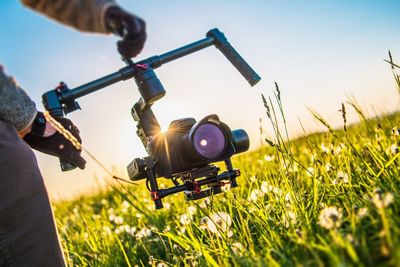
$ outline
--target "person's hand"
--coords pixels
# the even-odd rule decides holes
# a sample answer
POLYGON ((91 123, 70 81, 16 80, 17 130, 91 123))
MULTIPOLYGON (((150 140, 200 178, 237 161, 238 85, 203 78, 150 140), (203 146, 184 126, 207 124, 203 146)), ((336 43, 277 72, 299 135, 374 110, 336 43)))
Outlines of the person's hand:
MULTIPOLYGON (((46 122, 44 115, 39 111, 31 127, 30 132, 25 135, 23 139, 28 143, 30 147, 44 153, 58 157, 82 169, 85 168, 86 161, 81 156, 81 150, 77 150, 69 140, 68 140, 53 127, 50 123, 46 122)), ((67 130, 81 143, 83 143, 79 135, 79 130, 69 119, 56 117, 54 119, 56 120, 67 130)))
POLYGON ((113 6, 107 9, 105 18, 107 27, 113 33, 117 34, 123 38, 122 40, 117 42, 118 51, 123 57, 127 58, 131 58, 137 56, 142 50, 144 46, 146 39, 146 26, 144 20, 128 12, 117 6, 113 6))

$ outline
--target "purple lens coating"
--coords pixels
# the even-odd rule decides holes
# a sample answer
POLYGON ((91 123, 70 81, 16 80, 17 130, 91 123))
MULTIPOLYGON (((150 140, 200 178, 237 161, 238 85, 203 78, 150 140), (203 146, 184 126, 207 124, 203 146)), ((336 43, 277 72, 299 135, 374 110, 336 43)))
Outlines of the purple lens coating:
POLYGON ((204 124, 198 127, 198 128, 195 132, 193 140, 195 148, 200 155, 207 159, 215 159, 221 156, 221 154, 225 151, 226 145, 226 139, 221 129, 217 126, 213 124, 207 123, 209 124, 204 124))

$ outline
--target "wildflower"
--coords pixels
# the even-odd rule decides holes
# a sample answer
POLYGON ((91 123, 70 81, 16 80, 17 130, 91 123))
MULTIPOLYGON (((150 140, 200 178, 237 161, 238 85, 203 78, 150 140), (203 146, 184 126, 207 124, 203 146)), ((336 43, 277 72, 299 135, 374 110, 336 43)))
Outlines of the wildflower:
POLYGON ((125 201, 123 201, 122 204, 123 207, 127 208, 131 207, 130 206, 129 202, 125 201))
POLYGON ((110 228, 111 227, 105 226, 103 226, 103 230, 106 234, 110 234, 112 232, 110 228))
POLYGON ((290 211, 283 217, 283 223, 286 228, 289 228, 290 225, 292 225, 296 224, 297 220, 296 214, 294 212, 290 211))
POLYGON ((321 149, 324 153, 329 154, 330 152, 330 148, 328 147, 323 143, 321 145, 321 149))
POLYGON ((123 223, 123 218, 120 216, 115 216, 113 220, 115 224, 119 225, 123 223))
POLYGON ((327 172, 328 172, 334 167, 329 163, 328 162, 325 166, 326 173, 327 172))
POLYGON ((240 242, 236 242, 230 245, 230 246, 233 252, 236 256, 243 256, 243 255, 245 251, 244 247, 240 242))
POLYGON ((135 235, 135 236, 137 239, 141 239, 145 237, 151 237, 152 233, 153 232, 149 229, 145 227, 143 228, 138 232, 135 235))
POLYGON ((110 214, 109 217, 109 219, 111 222, 114 221, 115 217, 116 217, 115 214, 110 214))
POLYGON ((352 234, 348 233, 346 236, 347 240, 351 243, 355 242, 354 241, 354 238, 352 234))
POLYGON ((338 179, 342 182, 344 183, 348 183, 349 182, 349 178, 348 174, 341 171, 340 170, 337 174, 338 179))
POLYGON ((191 218, 186 214, 184 214, 180 216, 180 222, 182 225, 186 225, 190 223, 191 222, 191 218))
POLYGON ((164 208, 169 209, 170 209, 171 205, 170 203, 166 202, 163 203, 164 207, 164 208))
POLYGON ((255 176, 250 177, 250 181, 252 182, 256 182, 257 180, 257 175, 253 175, 255 176))
POLYGON ((385 208, 389 206, 393 201, 393 194, 389 193, 383 194, 381 191, 380 193, 379 188, 374 195, 372 199, 372 201, 377 208, 385 208))
POLYGON ((312 176, 314 176, 314 168, 312 167, 308 167, 307 170, 307 175, 311 177, 312 176))
POLYGON ((169 267, 167 266, 169 265, 164 262, 158 262, 156 266, 157 267, 169 267))
POLYGON ((328 206, 323 209, 320 213, 319 218, 319 224, 323 227, 327 229, 330 229, 335 228, 340 226, 342 222, 342 209, 334 206, 328 206))
POLYGON ((336 147, 334 148, 333 153, 335 155, 339 155, 342 151, 342 150, 346 148, 345 144, 341 143, 336 147))
POLYGON ((248 198, 249 201, 256 202, 258 198, 262 197, 264 196, 264 192, 258 189, 253 189, 255 190, 252 190, 249 197, 248 198))
POLYGON ((103 199, 99 202, 104 206, 106 206, 108 203, 109 202, 105 199, 103 199))
POLYGON ((359 209, 358 209, 356 213, 357 217, 360 219, 364 218, 367 214, 368 216, 368 208, 364 207, 359 209))
POLYGON ((287 193, 286 193, 285 197, 285 201, 289 203, 293 202, 292 201, 292 198, 290 192, 289 192, 287 193))
POLYGON ((137 213, 135 216, 138 218, 140 218, 144 216, 140 213, 137 213))
POLYGON ((230 237, 234 234, 229 229, 232 223, 232 219, 230 215, 228 213, 224 212, 218 212, 212 214, 208 217, 203 217, 200 222, 201 226, 201 228, 207 230, 212 233, 219 235, 220 235, 220 231, 227 234, 228 237, 230 237))
POLYGON ((394 145, 391 145, 390 149, 392 154, 396 154, 399 153, 399 148, 397 144, 392 144, 394 145))
POLYGON ((192 205, 193 206, 189 206, 188 209, 188 214, 191 216, 193 216, 195 213, 196 215, 197 209, 196 207, 192 205))
POLYGON ((274 160, 275 158, 275 156, 273 155, 266 155, 265 154, 264 159, 269 162, 274 160))
POLYGON ((98 214, 93 214, 92 217, 93 220, 97 220, 101 218, 102 217, 98 214))

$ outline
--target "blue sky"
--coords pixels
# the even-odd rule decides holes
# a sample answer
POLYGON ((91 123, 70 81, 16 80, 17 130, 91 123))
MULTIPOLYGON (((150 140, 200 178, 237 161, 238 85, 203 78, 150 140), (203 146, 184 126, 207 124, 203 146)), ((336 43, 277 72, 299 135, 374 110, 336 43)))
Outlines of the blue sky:
MULTIPOLYGON (((233 128, 244 128, 250 133, 254 148, 259 142, 258 119, 265 116, 259 94, 272 95, 274 80, 280 84, 290 132, 293 136, 301 134, 299 118, 309 132, 319 129, 305 107, 311 107, 321 113, 334 125, 340 125, 342 119, 337 111, 348 95, 352 95, 371 112, 388 112, 398 108, 398 98, 389 67, 383 60, 390 48, 395 58, 400 58, 400 26, 400 1, 235 1, 158 1, 119 1, 122 6, 144 18, 147 22, 148 40, 145 48, 139 59, 162 53, 202 38, 209 29, 217 27, 224 32, 232 44, 263 78, 257 87, 251 88, 240 75, 216 49, 209 48, 164 66, 156 71, 167 90, 167 95, 154 106, 154 110, 164 128, 174 119, 191 116, 199 119, 210 113, 216 113, 233 128)), ((64 81, 72 88, 123 67, 115 48, 116 37, 82 33, 56 23, 24 7, 17 1, 0 1, 2 13, 0 27, 0 61, 28 92, 41 108, 40 97, 42 93, 52 88, 60 81, 64 81)), ((81 130, 85 146, 108 166, 115 166, 123 172, 126 164, 133 158, 145 155, 141 144, 135 133, 135 125, 129 114, 130 108, 140 96, 133 81, 126 81, 84 98, 79 101, 83 110, 69 115, 81 130)), ((47 183, 52 193, 61 196, 77 193, 95 185, 92 176, 106 176, 90 159, 87 170, 60 174, 57 160, 38 153, 39 162, 47 183)), ((349 120, 354 121, 357 117, 349 112, 349 120)))

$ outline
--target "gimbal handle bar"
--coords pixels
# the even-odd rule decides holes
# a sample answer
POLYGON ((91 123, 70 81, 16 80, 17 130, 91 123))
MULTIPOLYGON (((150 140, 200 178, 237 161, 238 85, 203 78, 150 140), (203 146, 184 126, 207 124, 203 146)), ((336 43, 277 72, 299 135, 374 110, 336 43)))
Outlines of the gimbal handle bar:
POLYGON ((222 32, 216 28, 209 31, 204 39, 192 43, 163 54, 154 56, 127 66, 115 72, 85 84, 72 89, 59 90, 56 92, 49 91, 42 96, 44 107, 56 116, 61 116, 79 108, 79 104, 75 103, 75 99, 91 93, 120 81, 129 79, 134 77, 136 73, 136 67, 144 66, 148 66, 154 69, 159 67, 164 64, 185 56, 210 46, 215 45, 235 67, 249 83, 253 87, 261 78, 248 64, 230 44, 222 32))

